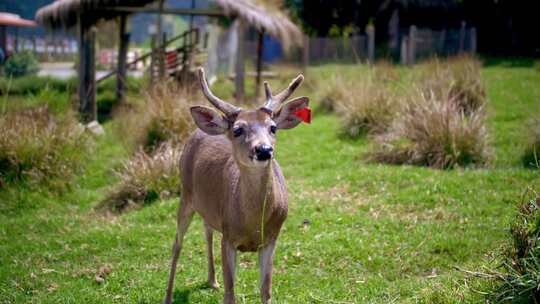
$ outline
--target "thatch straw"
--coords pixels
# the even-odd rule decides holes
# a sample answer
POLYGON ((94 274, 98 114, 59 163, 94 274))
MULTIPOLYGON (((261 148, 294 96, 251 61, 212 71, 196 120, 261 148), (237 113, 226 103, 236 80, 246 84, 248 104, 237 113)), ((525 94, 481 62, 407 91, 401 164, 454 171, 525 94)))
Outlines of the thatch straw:
MULTIPOLYGON (((87 24, 94 24, 100 20, 112 19, 118 16, 120 12, 105 9, 117 6, 128 7, 142 7, 151 3, 156 2, 156 0, 57 0, 51 4, 43 7, 36 12, 36 19, 38 23, 47 28, 52 30, 69 29, 77 25, 79 16, 81 16, 81 20, 87 24)), ((221 9, 226 16, 241 18, 258 30, 262 30, 280 40, 284 48, 287 49, 294 44, 301 45, 302 41, 302 33, 298 27, 291 21, 281 8, 267 3, 260 0, 214 0, 215 4, 221 9)))
POLYGON ((142 7, 156 0, 56 0, 56 1, 39 9, 36 14, 36 21, 41 25, 52 30, 67 30, 77 25, 79 16, 82 22, 89 24, 94 24, 101 20, 106 20, 115 18, 121 14, 119 12, 102 10, 105 8, 117 6, 128 7, 142 7))

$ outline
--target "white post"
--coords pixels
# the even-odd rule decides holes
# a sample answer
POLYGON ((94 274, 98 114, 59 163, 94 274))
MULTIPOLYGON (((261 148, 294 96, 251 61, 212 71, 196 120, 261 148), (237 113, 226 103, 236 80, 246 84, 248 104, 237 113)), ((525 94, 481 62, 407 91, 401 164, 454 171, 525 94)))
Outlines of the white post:
POLYGON ((401 64, 406 65, 408 64, 408 36, 403 36, 401 41, 400 54, 400 60, 401 64))

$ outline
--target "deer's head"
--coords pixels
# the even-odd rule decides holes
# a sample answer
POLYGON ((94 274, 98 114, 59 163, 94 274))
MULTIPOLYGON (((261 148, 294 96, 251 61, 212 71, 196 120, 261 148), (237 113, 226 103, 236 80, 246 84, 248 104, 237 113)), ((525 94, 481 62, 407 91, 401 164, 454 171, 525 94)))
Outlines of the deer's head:
POLYGON ((259 167, 268 165, 273 156, 276 139, 276 132, 281 129, 288 129, 296 127, 301 121, 294 113, 307 107, 309 102, 308 97, 301 97, 285 102, 300 84, 304 80, 301 74, 293 80, 288 87, 277 95, 273 95, 267 82, 264 83, 266 98, 265 104, 255 110, 245 110, 224 101, 214 95, 210 90, 204 74, 204 70, 199 68, 199 78, 204 95, 220 113, 211 108, 203 106, 195 106, 191 108, 191 113, 197 126, 208 135, 216 135, 225 134, 232 144, 234 157, 239 164, 246 167, 259 167))

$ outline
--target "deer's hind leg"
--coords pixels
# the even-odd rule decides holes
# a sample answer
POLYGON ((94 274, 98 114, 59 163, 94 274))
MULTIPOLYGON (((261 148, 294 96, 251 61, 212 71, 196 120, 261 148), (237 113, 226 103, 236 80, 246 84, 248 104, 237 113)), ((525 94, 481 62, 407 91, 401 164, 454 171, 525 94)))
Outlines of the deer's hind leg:
POLYGON ((208 266, 208 283, 211 288, 215 289, 219 288, 219 285, 216 280, 214 263, 213 248, 213 230, 209 225, 205 223, 205 233, 207 244, 208 266))
POLYGON ((190 205, 189 200, 182 194, 180 205, 178 209, 177 218, 177 230, 173 246, 171 264, 170 273, 167 287, 165 300, 164 303, 169 304, 172 302, 172 295, 178 259, 181 252, 184 236, 187 231, 193 217, 194 211, 190 205))

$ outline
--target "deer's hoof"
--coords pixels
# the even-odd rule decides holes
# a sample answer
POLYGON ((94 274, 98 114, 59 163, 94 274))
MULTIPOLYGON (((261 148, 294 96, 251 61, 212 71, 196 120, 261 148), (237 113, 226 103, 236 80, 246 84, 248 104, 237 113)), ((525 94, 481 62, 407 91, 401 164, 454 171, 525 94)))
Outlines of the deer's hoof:
POLYGON ((215 289, 219 289, 219 284, 215 281, 211 282, 213 281, 209 281, 208 284, 208 286, 212 289, 217 290, 215 289))

